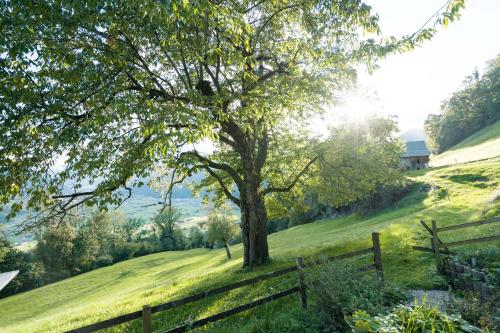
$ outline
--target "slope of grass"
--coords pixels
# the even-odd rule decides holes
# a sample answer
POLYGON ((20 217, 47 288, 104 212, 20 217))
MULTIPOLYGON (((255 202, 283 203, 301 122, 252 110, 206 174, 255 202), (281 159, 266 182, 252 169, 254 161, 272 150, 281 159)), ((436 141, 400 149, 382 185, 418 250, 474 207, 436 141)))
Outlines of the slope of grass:
MULTIPOLYGON (((369 245, 371 232, 380 231, 385 273, 387 280, 401 283, 409 287, 429 288, 443 285, 443 280, 436 275, 432 257, 425 253, 417 252, 411 249, 412 244, 429 245, 428 235, 418 223, 420 219, 428 221, 435 219, 439 225, 454 224, 500 214, 500 202, 495 200, 500 177, 500 158, 468 164, 413 172, 407 175, 416 181, 435 185, 447 191, 448 197, 437 199, 430 193, 415 191, 391 209, 367 219, 362 219, 351 216, 299 226, 268 236, 272 259, 270 263, 251 272, 241 269, 242 245, 233 246, 234 260, 226 260, 223 249, 217 250, 198 249, 186 251, 159 253, 126 261, 31 291, 0 300, 0 332, 59 332, 140 309, 145 304, 154 305, 215 286, 219 286, 293 264, 295 256, 309 257, 320 253, 337 254, 369 245)), ((207 316, 282 289, 296 282, 296 276, 291 274, 284 278, 270 280, 257 286, 242 288, 223 295, 154 315, 154 329, 159 330, 174 326, 187 318, 195 319, 207 316)), ((292 310, 298 306, 297 297, 292 296, 209 326, 206 330, 216 332, 264 332, 266 325, 282 314, 292 310)), ((500 226, 495 224, 480 227, 474 230, 451 232, 442 238, 449 240, 468 238, 478 234, 500 233, 500 226)), ((140 321, 135 321, 114 328, 105 332, 140 332, 140 321)), ((499 241, 486 245, 492 247, 500 246, 499 241)))
POLYGON ((433 156, 431 156, 430 165, 436 167, 453 164, 462 163, 486 159, 500 156, 500 121, 497 122, 479 131, 465 139, 453 147, 441 154, 433 156))

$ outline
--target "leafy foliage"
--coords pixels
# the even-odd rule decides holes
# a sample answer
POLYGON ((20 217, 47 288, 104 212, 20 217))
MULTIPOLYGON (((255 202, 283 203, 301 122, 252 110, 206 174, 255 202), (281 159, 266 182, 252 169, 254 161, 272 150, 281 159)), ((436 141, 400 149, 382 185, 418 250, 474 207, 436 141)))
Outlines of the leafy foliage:
POLYGON ((209 221, 207 227, 207 235, 208 241, 212 243, 217 242, 222 243, 226 250, 228 259, 230 259, 231 255, 228 246, 231 240, 235 235, 237 233, 238 229, 237 225, 231 219, 231 211, 227 207, 223 207, 213 211, 209 216, 209 221))
POLYGON ((197 225, 190 228, 188 233, 187 236, 187 247, 190 248, 196 248, 205 247, 207 244, 207 238, 205 232, 201 229, 199 225, 197 225))
POLYGON ((500 310, 498 306, 499 300, 495 300, 495 296, 486 302, 481 302, 480 295, 476 292, 470 291, 466 291, 461 299, 451 298, 446 307, 446 312, 460 315, 462 318, 486 331, 496 332, 496 331, 500 325, 500 310))
POLYGON ((183 233, 181 229, 176 228, 176 224, 181 220, 181 212, 177 209, 173 207, 166 207, 160 211, 153 219, 154 226, 158 229, 159 235, 159 239, 160 245, 163 250, 183 250, 186 246, 186 241, 183 233))
POLYGON ((144 255, 166 250, 183 250, 189 248, 197 248, 206 246, 205 233, 198 227, 193 227, 186 237, 176 226, 181 213, 173 208, 169 210, 163 210, 151 221, 147 222, 141 219, 125 219, 119 214, 111 214, 104 212, 90 212, 87 217, 68 215, 61 223, 54 221, 48 226, 41 228, 37 232, 37 243, 34 249, 26 252, 22 252, 14 248, 4 239, 0 237, 0 246, 4 254, 0 261, 0 271, 20 269, 20 274, 0 295, 5 296, 24 291, 122 261, 144 255))
POLYGON ((373 317, 365 311, 357 311, 350 317, 346 319, 353 332, 360 333, 367 332, 395 332, 414 333, 425 332, 448 333, 460 332, 469 333, 479 333, 481 330, 473 326, 457 315, 447 315, 428 305, 425 300, 421 303, 413 306, 399 305, 386 315, 380 315, 373 317))
MULTIPOLYGON (((452 182, 440 176, 456 173, 478 173, 481 169, 493 181, 500 182, 500 164, 498 159, 433 169, 421 170, 407 175, 417 182, 435 184, 451 191, 450 199, 433 206, 431 198, 410 203, 402 208, 392 209, 366 219, 358 219, 352 216, 345 216, 309 224, 277 233, 269 237, 275 259, 268 264, 252 271, 241 269, 243 246, 239 245, 232 247, 233 260, 226 262, 224 250, 198 249, 184 252, 169 251, 137 258, 24 293, 0 300, 0 330, 7 332, 31 332, 66 331, 88 324, 91 317, 94 321, 103 320, 140 309, 145 303, 156 304, 186 296, 191 293, 206 290, 293 265, 297 256, 309 257, 323 253, 337 255, 369 246, 370 233, 374 230, 380 231, 385 276, 387 280, 401 283, 410 288, 429 289, 447 285, 446 281, 436 279, 435 263, 432 256, 412 250, 411 245, 429 246, 428 234, 417 221, 433 216, 443 226, 474 221, 481 214, 484 204, 490 201, 493 192, 473 187, 465 192, 462 184, 452 182), (35 317, 35 313, 45 313, 49 311, 54 315, 35 317), (78 300, 73 296, 76 289, 79 293, 78 300), (35 298, 46 302, 33 302, 35 298)), ((198 305, 180 307, 178 311, 158 313, 153 316, 154 326, 159 330, 168 330, 168 323, 183 321, 187 318, 205 318, 208 312, 213 313, 227 310, 227 304, 239 305, 263 296, 263 288, 250 288, 240 292, 227 294, 222 303, 209 299, 198 305)), ((202 328, 208 332, 220 333, 247 332, 257 317, 263 327, 272 327, 279 313, 284 314, 279 321, 286 322, 286 314, 296 307, 300 307, 297 297, 291 296, 222 321, 214 328, 202 328)), ((143 329, 139 320, 124 327, 117 327, 116 331, 139 332, 143 329)), ((492 225, 483 230, 471 230, 467 238, 484 237, 484 230, 495 233, 497 228, 492 225)), ((448 240, 463 240, 463 230, 449 231, 448 240)), ((269 292, 280 289, 286 285, 277 286, 272 279, 265 286, 270 287, 269 292)), ((289 283, 297 284, 296 275, 291 273, 289 283)), ((496 244, 480 244, 480 248, 493 248, 496 244)), ((294 316, 294 321, 303 321, 294 316)), ((419 196, 426 193, 416 191, 419 196)), ((474 245, 465 247, 472 249, 474 245)))
MULTIPOLYGON (((299 220, 307 220, 306 212, 324 205, 332 207, 340 207, 363 202, 376 192, 382 193, 384 186, 397 188, 401 187, 402 177, 399 168, 400 158, 403 148, 397 134, 398 129, 395 120, 391 118, 369 117, 362 122, 350 123, 332 129, 329 138, 320 144, 318 150, 321 157, 308 174, 288 193, 277 193, 267 198, 271 217, 280 217, 291 211, 300 216, 299 220)), ((313 142, 308 146, 314 146, 313 142)))
POLYGON ((318 283, 313 287, 313 294, 316 302, 314 306, 322 328, 322 332, 343 332, 347 331, 349 326, 345 319, 345 317, 360 309, 372 314, 376 314, 381 312, 389 306, 405 298, 404 293, 390 285, 385 284, 376 277, 369 274, 360 274, 351 262, 334 262, 324 264, 320 272, 318 283))

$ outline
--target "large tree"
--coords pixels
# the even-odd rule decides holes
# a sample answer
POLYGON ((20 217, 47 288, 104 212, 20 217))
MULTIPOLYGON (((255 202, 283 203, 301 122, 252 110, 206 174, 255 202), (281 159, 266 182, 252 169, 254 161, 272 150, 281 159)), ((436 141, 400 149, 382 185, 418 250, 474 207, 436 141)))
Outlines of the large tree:
MULTIPOLYGON (((245 265, 252 265, 268 259, 265 196, 271 193, 288 191, 319 157, 312 147, 289 144, 298 138, 305 123, 354 79, 359 63, 373 68, 377 59, 390 53, 409 50, 434 34, 434 27, 425 25, 413 34, 397 39, 379 37, 378 16, 360 0, 228 0, 54 1, 2 0, 0 8, 0 204, 10 203, 10 217, 24 207, 41 211, 28 227, 66 212, 82 204, 105 208, 123 202, 141 179, 150 175, 158 163, 172 171, 172 184, 180 182, 193 172, 203 170, 207 176, 203 184, 218 196, 225 196, 240 208, 245 265), (215 144, 215 150, 209 154, 201 154, 193 145, 207 139, 215 144), (74 188, 68 192, 68 183, 74 188)), ((450 0, 429 22, 447 23, 457 17, 464 0, 450 0)))

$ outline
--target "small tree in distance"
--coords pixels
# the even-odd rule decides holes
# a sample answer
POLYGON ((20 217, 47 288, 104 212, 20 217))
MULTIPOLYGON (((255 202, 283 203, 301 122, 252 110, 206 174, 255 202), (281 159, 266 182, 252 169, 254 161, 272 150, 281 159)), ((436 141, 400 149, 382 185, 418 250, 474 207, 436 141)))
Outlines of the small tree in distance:
POLYGON ((231 260, 231 254, 229 248, 229 242, 233 237, 236 233, 238 229, 235 223, 231 221, 230 216, 230 210, 226 207, 213 211, 209 216, 208 228, 207 235, 209 242, 221 242, 226 250, 227 258, 231 260))
POLYGON ((177 250, 184 249, 185 245, 184 237, 182 231, 176 228, 177 223, 181 220, 182 216, 181 212, 176 208, 169 206, 161 210, 153 219, 153 223, 155 227, 159 232, 159 239, 160 247, 164 250, 177 250))

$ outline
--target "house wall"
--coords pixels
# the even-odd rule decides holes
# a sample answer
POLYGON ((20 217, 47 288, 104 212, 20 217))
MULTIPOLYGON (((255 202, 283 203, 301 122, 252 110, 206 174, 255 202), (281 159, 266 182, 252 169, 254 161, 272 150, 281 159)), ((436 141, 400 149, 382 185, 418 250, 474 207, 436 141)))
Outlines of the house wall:
POLYGON ((405 157, 401 158, 400 167, 404 169, 421 169, 428 168, 429 162, 429 156, 416 156, 414 157, 405 157))

